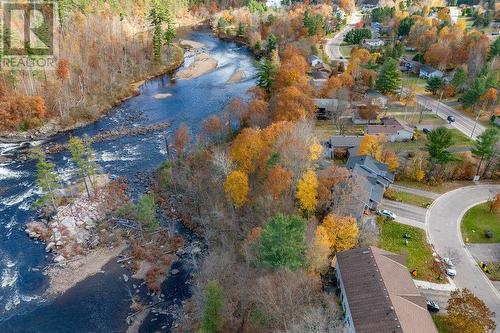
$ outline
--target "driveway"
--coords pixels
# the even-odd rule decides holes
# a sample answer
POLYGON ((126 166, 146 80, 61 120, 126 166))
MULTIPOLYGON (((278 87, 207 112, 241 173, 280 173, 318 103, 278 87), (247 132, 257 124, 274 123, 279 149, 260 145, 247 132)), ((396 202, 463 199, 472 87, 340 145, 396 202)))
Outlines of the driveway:
POLYGON ((425 221, 426 209, 419 207, 399 202, 383 199, 382 202, 381 208, 387 209, 395 213, 398 217, 394 220, 400 223, 405 224, 423 229, 425 228, 425 221))
POLYGON ((465 212, 473 206, 486 201, 499 191, 500 193, 500 185, 479 185, 461 188, 447 193, 438 198, 430 207, 426 216, 426 224, 428 240, 434 247, 437 253, 443 257, 450 257, 455 263, 457 274, 454 281, 458 288, 467 288, 472 291, 475 295, 485 302, 490 309, 496 313, 495 319, 497 326, 497 330, 500 329, 500 294, 491 281, 484 275, 466 246, 463 244, 460 228, 460 223, 465 212))
POLYGON ((500 243, 492 244, 469 244, 468 247, 469 250, 473 256, 477 261, 492 262, 500 262, 500 243))
POLYGON ((447 120, 447 116, 451 116, 455 117, 455 122, 451 123, 451 126, 455 128, 464 134, 475 139, 486 130, 479 122, 476 126, 475 124, 475 120, 470 118, 462 113, 447 105, 429 96, 418 94, 416 98, 417 103, 426 108, 430 109, 442 119, 447 120))

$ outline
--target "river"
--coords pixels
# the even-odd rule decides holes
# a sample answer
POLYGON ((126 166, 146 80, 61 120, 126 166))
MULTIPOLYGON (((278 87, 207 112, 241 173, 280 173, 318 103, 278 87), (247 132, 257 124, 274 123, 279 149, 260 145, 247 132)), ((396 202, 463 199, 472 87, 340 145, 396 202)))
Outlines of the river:
MULTIPOLYGON (((35 181, 35 166, 33 161, 25 161, 18 156, 19 145, 0 144, 0 155, 13 158, 12 162, 0 164, 0 332, 51 332, 124 332, 127 327, 125 320, 130 311, 130 284, 118 278, 126 271, 112 260, 104 269, 105 273, 100 273, 83 281, 63 295, 55 299, 46 299, 43 295, 47 285, 46 277, 42 273, 43 267, 52 262, 53 254, 45 255, 44 244, 31 241, 24 232, 25 221, 35 217, 35 212, 29 208, 38 197, 35 181)), ((218 61, 218 69, 204 76, 190 81, 181 80, 173 83, 168 75, 146 82, 140 89, 140 95, 130 99, 115 108, 101 120, 70 132, 57 135, 44 142, 33 143, 42 145, 65 142, 71 136, 93 135, 113 129, 150 125, 167 121, 173 124, 169 131, 173 133, 180 123, 187 123, 195 137, 203 120, 211 115, 220 113, 232 98, 239 97, 245 99, 247 90, 255 84, 255 69, 252 54, 244 48, 229 42, 220 41, 208 32, 194 32, 189 38, 206 45, 209 54, 218 61), (225 83, 237 69, 245 70, 248 79, 235 84, 225 83), (167 99, 155 99, 156 94, 172 94, 167 99)), ((136 137, 126 137, 94 144, 98 163, 104 172, 117 176, 125 176, 136 193, 145 190, 143 175, 152 173, 165 160, 166 152, 163 131, 136 137)), ((171 331, 172 311, 179 307, 181 300, 189 296, 189 280, 192 269, 185 260, 174 264, 180 273, 167 279, 162 286, 162 292, 167 296, 163 315, 150 315, 144 322, 141 331, 171 331)), ((67 152, 50 155, 50 160, 56 164, 59 174, 67 181, 74 178, 74 169, 67 152)), ((192 59, 194 54, 187 52, 185 67, 192 59)))

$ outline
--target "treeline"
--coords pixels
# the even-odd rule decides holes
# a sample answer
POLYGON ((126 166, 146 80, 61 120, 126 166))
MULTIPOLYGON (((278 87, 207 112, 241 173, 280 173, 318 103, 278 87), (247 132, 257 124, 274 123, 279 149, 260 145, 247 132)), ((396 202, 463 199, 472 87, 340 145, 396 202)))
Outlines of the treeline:
MULTIPOLYGON (((16 131, 39 127, 53 117, 62 128, 83 121, 93 120, 118 101, 134 92, 130 83, 156 73, 162 72, 170 65, 174 66, 182 61, 182 51, 177 47, 167 44, 163 39, 159 41, 164 50, 160 58, 153 55, 153 41, 154 31, 151 27, 153 23, 150 14, 153 9, 169 14, 170 18, 187 3, 169 0, 115 1, 81 0, 77 1, 61 0, 58 7, 58 23, 55 28, 55 39, 58 44, 57 62, 55 70, 45 69, 26 71, 3 70, 0 77, 0 130, 16 131)), ((176 24, 170 20, 169 25, 176 24)), ((162 22, 164 29, 166 23, 162 22)))

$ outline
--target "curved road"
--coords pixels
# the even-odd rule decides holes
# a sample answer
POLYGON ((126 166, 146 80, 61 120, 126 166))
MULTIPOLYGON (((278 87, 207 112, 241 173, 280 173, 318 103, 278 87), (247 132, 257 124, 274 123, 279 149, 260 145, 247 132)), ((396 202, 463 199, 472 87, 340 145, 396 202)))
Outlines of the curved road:
POLYGON ((457 276, 453 279, 458 288, 467 288, 487 304, 490 309, 496 313, 495 319, 497 326, 497 333, 500 329, 500 294, 490 281, 483 273, 462 241, 462 237, 460 229, 460 224, 463 216, 468 209, 478 204, 486 201, 500 191, 500 185, 479 185, 461 188, 447 193, 439 197, 431 206, 426 215, 426 224, 427 236, 430 243, 434 245, 435 251, 443 257, 450 257, 456 266, 457 276))
POLYGON ((361 21, 363 15, 356 10, 348 19, 347 25, 332 38, 327 40, 326 46, 325 50, 327 55, 331 60, 335 60, 341 62, 347 63, 348 61, 342 55, 340 48, 340 46, 343 41, 345 36, 349 31, 353 29, 356 24, 361 21))

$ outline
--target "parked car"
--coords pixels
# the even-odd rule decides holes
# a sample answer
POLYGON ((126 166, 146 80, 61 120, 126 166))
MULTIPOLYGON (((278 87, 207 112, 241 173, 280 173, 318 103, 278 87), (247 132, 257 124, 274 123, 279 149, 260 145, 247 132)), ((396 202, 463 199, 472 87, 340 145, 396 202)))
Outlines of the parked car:
POLYGON ((450 123, 452 123, 456 121, 455 117, 450 115, 447 117, 447 121, 450 123))
POLYGON ((384 210, 381 210, 377 213, 381 216, 387 217, 392 219, 396 219, 397 217, 398 216, 394 213, 388 210, 382 209, 384 210))
POLYGON ((427 308, 429 312, 439 312, 440 310, 440 308, 438 304, 434 301, 427 300, 426 302, 427 304, 427 308))
POLYGON ((451 277, 457 276, 456 275, 456 270, 454 265, 450 258, 445 257, 445 258, 442 259, 442 262, 445 264, 446 268, 446 274, 451 277))
POLYGON ((430 130, 426 128, 423 128, 422 131, 425 135, 426 134, 430 133, 430 130))

